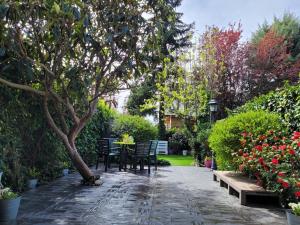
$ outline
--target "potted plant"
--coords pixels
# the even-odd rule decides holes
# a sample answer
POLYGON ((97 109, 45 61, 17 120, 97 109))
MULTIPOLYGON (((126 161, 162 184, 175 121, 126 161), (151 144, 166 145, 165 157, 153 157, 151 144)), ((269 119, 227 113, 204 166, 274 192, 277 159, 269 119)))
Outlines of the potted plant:
POLYGON ((3 173, 3 172, 0 172, 0 189, 4 188, 3 187, 2 183, 1 182, 2 177, 3 173))
POLYGON ((16 219, 18 211, 20 204, 21 197, 19 196, 8 188, 3 188, 5 189, 0 189, 0 224, 13 224, 13 223, 16 219))
POLYGON ((204 164, 206 168, 211 168, 212 162, 212 158, 208 156, 206 156, 204 160, 204 164))
POLYGON ((291 209, 286 210, 287 219, 288 223, 288 225, 299 225, 300 223, 300 203, 296 204, 297 203, 289 203, 289 207, 290 205, 291 209))
POLYGON ((63 171, 62 172, 63 176, 67 176, 69 173, 70 163, 68 161, 64 161, 63 164, 63 171))
POLYGON ((34 167, 28 170, 28 174, 29 180, 27 182, 27 186, 29 189, 33 189, 36 188, 38 182, 38 178, 40 174, 36 168, 34 167))

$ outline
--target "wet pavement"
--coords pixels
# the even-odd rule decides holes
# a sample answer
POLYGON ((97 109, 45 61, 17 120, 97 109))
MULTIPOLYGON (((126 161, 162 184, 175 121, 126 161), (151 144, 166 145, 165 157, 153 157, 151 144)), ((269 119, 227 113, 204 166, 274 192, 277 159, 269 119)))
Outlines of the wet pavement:
POLYGON ((189 167, 162 167, 156 173, 152 172, 151 177, 144 173, 119 172, 113 169, 103 174, 101 170, 96 171, 102 176, 103 184, 99 187, 88 187, 79 185, 80 178, 79 174, 71 174, 66 177, 61 178, 49 184, 24 193, 18 217, 18 225, 62 225, 66 224, 75 225, 196 225, 210 225, 214 224, 223 225, 254 225, 263 224, 286 225, 286 219, 283 210, 273 208, 240 206, 237 198, 228 194, 226 188, 220 188, 218 183, 213 181, 211 172, 207 168, 189 167))

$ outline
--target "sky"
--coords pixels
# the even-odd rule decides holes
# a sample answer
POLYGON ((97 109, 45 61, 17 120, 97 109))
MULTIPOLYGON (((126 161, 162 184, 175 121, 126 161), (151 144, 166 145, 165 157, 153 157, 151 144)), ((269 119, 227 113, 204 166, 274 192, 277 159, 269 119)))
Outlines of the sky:
POLYGON ((196 34, 204 33, 206 25, 215 25, 222 28, 227 27, 229 23, 237 22, 241 21, 243 32, 243 40, 247 40, 250 39, 252 33, 257 29, 259 24, 261 24, 265 21, 271 23, 274 16, 281 17, 285 12, 289 12, 299 17, 300 17, 300 0, 183 0, 181 6, 176 10, 183 13, 183 21, 187 23, 195 22, 195 26, 196 34))
MULTIPOLYGON (((281 17, 285 12, 289 12, 300 18, 300 0, 183 0, 181 6, 176 10, 183 13, 183 21, 187 23, 195 22, 195 33, 198 35, 204 32, 207 25, 215 25, 222 28, 228 27, 228 23, 241 22, 243 31, 242 38, 245 41, 250 39, 252 32, 255 32, 259 25, 266 21, 271 24, 274 16, 281 17)), ((129 93, 129 90, 118 94, 118 111, 122 112, 129 93)))

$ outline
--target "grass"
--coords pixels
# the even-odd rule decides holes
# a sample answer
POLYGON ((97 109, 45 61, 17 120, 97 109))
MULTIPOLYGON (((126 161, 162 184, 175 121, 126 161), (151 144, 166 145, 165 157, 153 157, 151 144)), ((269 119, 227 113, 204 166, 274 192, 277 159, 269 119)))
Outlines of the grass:
POLYGON ((194 162, 194 160, 193 156, 174 155, 158 155, 158 159, 162 159, 166 160, 170 162, 172 166, 193 166, 194 162))

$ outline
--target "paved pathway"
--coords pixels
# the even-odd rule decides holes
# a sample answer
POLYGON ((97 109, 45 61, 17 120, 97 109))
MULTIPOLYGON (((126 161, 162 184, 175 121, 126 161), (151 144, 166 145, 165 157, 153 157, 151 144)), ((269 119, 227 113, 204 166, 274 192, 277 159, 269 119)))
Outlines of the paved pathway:
POLYGON ((165 167, 160 169, 153 175, 128 173, 115 171, 101 174, 104 184, 100 187, 86 187, 78 184, 80 179, 79 174, 73 174, 24 194, 18 219, 18 225, 58 225, 62 224, 79 225, 174 225, 207 225, 211 224, 226 225, 256 225, 263 224, 286 225, 285 215, 282 210, 239 206, 237 198, 228 195, 224 188, 220 188, 216 182, 212 181, 212 175, 210 171, 204 168, 190 167, 165 167))

